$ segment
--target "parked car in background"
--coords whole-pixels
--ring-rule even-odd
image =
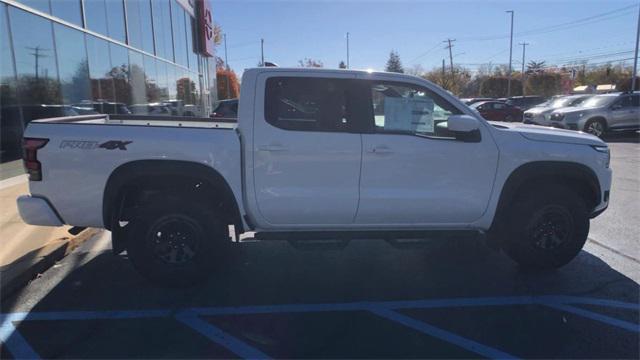
[[[518,107],[524,111],[530,108],[543,103],[547,101],[546,97],[534,95],[532,96],[515,96],[507,98],[506,101],[509,104]]]
[[[489,98],[479,97],[477,98],[463,98],[459,100],[463,101],[466,105],[470,105],[469,106],[475,103],[483,101],[491,101],[496,99]]]
[[[96,112],[104,114],[131,114],[131,112],[124,103],[117,102],[99,101],[94,101],[86,100],[76,104],[73,104],[74,108],[93,108]]]
[[[235,121],[237,120],[238,104],[238,99],[229,99],[220,101],[213,112],[210,117],[217,120],[226,120]]]
[[[544,103],[525,111],[523,117],[523,122],[529,124],[536,124],[543,125],[548,124],[552,112],[560,108],[578,106],[594,95],[587,94],[585,95],[574,95],[555,97]]]
[[[496,101],[484,101],[472,104],[471,107],[477,110],[485,119],[495,121],[507,121],[505,122],[521,121],[522,117],[522,109],[504,102]]]
[[[640,129],[640,92],[635,91],[633,94],[629,92],[623,93],[612,93],[593,96],[577,107],[563,108],[553,111],[548,122],[541,124],[555,127],[583,131],[599,137],[601,137],[610,131],[619,131],[636,130]]]
[[[169,116],[173,114],[170,108],[162,103],[151,103],[149,104],[138,104],[129,106],[132,114],[139,115],[158,115]]]
[[[186,116],[193,117],[197,116],[201,113],[199,106],[191,104],[185,104],[183,100],[166,100],[161,103],[166,106],[171,110],[171,114],[175,116]]]

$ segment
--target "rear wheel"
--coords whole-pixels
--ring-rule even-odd
[[[526,268],[544,269],[561,267],[569,262],[578,255],[587,239],[589,228],[589,218],[585,203],[577,194],[567,188],[559,186],[554,186],[550,188],[541,188],[525,193],[516,200],[508,218],[503,246],[507,254],[520,265]]]
[[[178,201],[156,202],[141,207],[133,222],[128,243],[128,254],[135,268],[144,276],[153,282],[165,286],[177,287],[188,286],[203,280],[213,272],[220,264],[231,246],[224,226],[213,211],[195,201]]]
[[[600,119],[592,119],[588,121],[587,121],[584,128],[584,132],[594,135],[598,137],[603,137],[606,131],[606,125],[604,121]]]

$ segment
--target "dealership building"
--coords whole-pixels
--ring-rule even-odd
[[[24,128],[32,119],[72,114],[104,113],[118,114],[207,116],[216,98],[213,24],[209,0],[0,0],[0,96],[2,132],[2,162],[14,160],[19,152],[19,142]]]

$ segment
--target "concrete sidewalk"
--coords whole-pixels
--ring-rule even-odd
[[[45,227],[28,225],[23,222],[19,215],[16,203],[16,198],[21,195],[29,193],[26,174],[0,181],[0,297],[4,297],[26,283],[67,254],[79,243],[85,240],[93,234],[96,230],[86,230],[75,236],[68,234],[69,226],[57,227]]]

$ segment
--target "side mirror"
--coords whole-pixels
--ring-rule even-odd
[[[481,140],[480,129],[480,124],[478,120],[474,117],[469,115],[450,115],[447,121],[447,128],[451,133],[455,135],[456,139],[467,142],[478,142]]]
[[[618,103],[617,104],[613,104],[611,107],[612,110],[618,110],[622,108],[622,104]]]

